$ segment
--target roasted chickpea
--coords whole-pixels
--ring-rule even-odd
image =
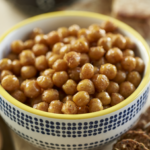
[[[60,42],[60,37],[57,31],[50,31],[52,32],[48,33],[47,38],[47,43],[50,45],[54,45],[55,43]]]
[[[61,58],[60,55],[54,54],[56,55],[51,56],[48,60],[48,65],[51,69],[52,67],[52,66],[56,60]]]
[[[53,89],[47,89],[46,91],[45,89],[42,95],[42,101],[49,103],[54,100],[58,100],[59,98],[59,92],[57,90]]]
[[[101,92],[97,94],[96,93],[96,98],[98,98],[101,102],[103,106],[106,106],[110,104],[111,102],[111,98],[107,92]]]
[[[36,69],[40,71],[44,70],[48,68],[48,63],[46,57],[43,55],[39,56],[35,59],[35,65]]]
[[[12,61],[18,59],[18,55],[14,53],[11,53],[7,55],[7,59],[10,59]]]
[[[11,71],[7,70],[3,70],[0,75],[0,80],[2,80],[5,76],[9,75],[13,75],[13,73]]]
[[[24,43],[20,40],[15,40],[17,41],[13,41],[11,45],[11,49],[13,53],[17,54],[21,53],[24,48]]]
[[[109,94],[116,93],[120,92],[119,91],[119,87],[118,83],[110,81],[109,84],[109,85],[106,90]]]
[[[21,68],[22,66],[19,60],[14,60],[12,63],[12,72],[16,75],[20,75]]]
[[[65,101],[67,102],[63,104],[62,109],[61,111],[65,114],[77,114],[77,110],[78,112],[76,104],[72,101]]]
[[[12,61],[10,59],[4,58],[1,60],[0,61],[0,71],[5,70],[10,70],[11,72],[12,68]]]
[[[135,57],[136,62],[136,66],[134,70],[140,72],[138,73],[142,73],[143,72],[145,67],[144,63],[142,59],[138,57]]]
[[[43,111],[48,112],[48,107],[49,107],[48,103],[44,102],[39,102],[41,103],[35,104],[34,103],[33,108],[36,109]]]
[[[131,82],[136,88],[137,88],[141,81],[141,75],[136,71],[132,71],[131,73],[130,71],[127,77],[127,81]]]
[[[123,69],[127,71],[131,71],[135,69],[136,67],[136,59],[134,57],[130,56],[126,56],[126,58],[125,56],[121,62],[121,65]]]
[[[42,44],[35,44],[32,49],[33,52],[35,56],[46,55],[46,54],[48,51],[48,47],[46,45]]]
[[[75,94],[77,90],[77,85],[75,81],[71,79],[67,80],[67,81],[62,87],[62,88],[66,94],[71,95]]]
[[[84,66],[83,65],[90,62],[90,60],[89,56],[85,53],[81,53],[80,56],[80,66]]]
[[[126,41],[126,45],[125,48],[128,49],[132,49],[132,51],[135,47],[135,43],[134,45],[133,41],[131,41],[131,39],[127,37],[125,37]]]
[[[103,56],[102,58],[101,58],[97,61],[92,61],[92,64],[96,67],[100,68],[102,64],[103,65],[108,62],[106,60]]]
[[[37,72],[36,68],[33,66],[23,66],[21,69],[21,77],[24,79],[30,79],[36,76]]]
[[[68,64],[69,68],[74,68],[78,66],[80,62],[80,54],[76,52],[70,52],[66,54],[65,53],[64,59],[67,64]]]
[[[47,35],[39,34],[41,35],[36,35],[34,39],[34,42],[38,44],[42,44],[47,45]]]
[[[76,105],[80,107],[85,106],[89,103],[90,99],[90,97],[88,93],[89,92],[81,91],[79,92],[78,92],[73,96],[73,100]]]
[[[127,49],[124,51],[123,50],[123,55],[124,57],[129,56],[130,56],[134,57],[135,55],[133,50]]]
[[[69,36],[69,32],[67,28],[65,27],[60,27],[62,28],[58,28],[57,33],[58,31],[59,36],[62,38],[68,37]]]
[[[99,72],[99,68],[94,66],[94,74],[98,74]]]
[[[125,81],[126,79],[126,72],[121,70],[118,70],[116,76],[113,80],[114,81],[119,84]]]
[[[104,90],[106,90],[109,85],[109,80],[106,75],[99,74],[95,74],[92,79],[93,82],[95,87],[96,88],[98,92],[100,92]]]
[[[118,47],[120,49],[124,49],[126,45],[126,40],[122,35],[118,34],[116,35],[115,36],[113,40],[113,45],[114,47]]]
[[[33,104],[37,104],[41,102],[42,102],[42,98],[41,95],[35,98],[30,99],[30,106],[33,107],[35,105]]]
[[[89,107],[87,106],[83,106],[81,107],[77,107],[78,111],[78,114],[82,114],[89,113]]]
[[[90,94],[94,94],[95,93],[95,89],[94,85],[92,81],[88,79],[83,79],[85,80],[82,80],[78,83],[77,88],[78,91],[85,91],[89,93]]]
[[[113,64],[119,62],[123,59],[123,55],[122,51],[118,48],[114,47],[116,48],[113,48],[109,50],[108,51],[106,54],[106,56],[105,56],[108,62]]]
[[[65,38],[63,38],[62,42],[65,44],[73,44],[77,39],[77,38],[73,36],[69,36]]]
[[[51,56],[55,55],[50,51],[46,53],[46,57],[47,61]]]
[[[130,82],[128,81],[126,81],[120,84],[120,88],[119,93],[125,98],[126,98],[132,94],[135,90],[135,86]]]
[[[112,93],[111,96],[111,106],[113,106],[123,101],[124,99],[124,97],[118,93]]]
[[[28,41],[27,39],[24,43],[24,49],[32,49],[32,47],[33,47],[35,43],[34,44],[34,40],[30,39]]]
[[[78,38],[87,38],[87,34],[88,30],[85,28],[81,28],[80,30],[79,28],[78,35],[77,33]]]
[[[70,78],[75,81],[78,82],[80,79],[80,67],[77,67],[73,69],[69,69],[68,72],[69,78]]]
[[[2,87],[6,90],[10,92],[13,91],[17,90],[18,88],[19,90],[19,82],[18,78],[13,75],[8,75],[4,77],[1,82]]]
[[[24,89],[26,85],[26,83],[30,80],[25,80],[21,83],[20,88],[21,89],[19,90],[24,91]]]
[[[68,76],[67,72],[63,71],[59,72],[55,72],[53,75],[52,80],[55,86],[60,87],[68,80]]]
[[[68,28],[69,34],[73,36],[77,36],[79,29],[80,31],[80,26],[76,24],[72,25]]]
[[[51,69],[46,69],[43,73],[42,75],[47,76],[49,76],[51,79],[52,77],[55,72],[55,70]]]
[[[90,59],[94,60],[98,60],[104,56],[105,52],[105,51],[102,46],[98,46],[96,47],[91,47],[89,53],[89,55]]]
[[[72,95],[69,95],[65,97],[62,101],[63,103],[67,103],[65,102],[70,100],[71,102],[73,99]]]
[[[114,32],[116,29],[116,27],[113,22],[112,22],[108,20],[108,21],[103,22],[101,26],[106,32]]]
[[[64,55],[71,51],[71,45],[69,44],[64,44],[66,45],[62,46],[59,52],[60,56],[63,57],[64,57]]]
[[[62,42],[59,42],[55,44],[54,45],[52,49],[52,52],[56,54],[59,54],[60,50],[64,45]]]
[[[103,65],[100,67],[100,73],[106,75],[108,79],[112,79],[115,78],[115,77],[117,73],[117,71],[116,66],[108,63]]]
[[[44,89],[52,88],[53,87],[53,83],[51,78],[48,76],[40,76],[37,78],[37,82],[40,87]]]
[[[86,63],[86,64],[82,66],[80,74],[80,78],[83,79],[89,79],[93,77],[94,73],[94,68],[92,64],[88,63]]]
[[[26,101],[26,97],[24,93],[22,91],[18,90],[17,90],[13,92],[12,91],[11,96],[12,96],[19,101],[23,103]]]
[[[93,98],[95,99],[91,99],[89,103],[89,112],[95,112],[103,110],[102,102],[97,98]]]
[[[62,59],[57,59],[54,63],[52,67],[55,71],[66,71],[68,67],[66,61]]]
[[[40,34],[44,34],[43,33],[42,29],[38,28],[34,28],[30,35],[30,38],[32,39],[36,38],[34,37]]]

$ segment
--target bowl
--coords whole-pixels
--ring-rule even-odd
[[[11,129],[15,131],[18,135],[30,143],[42,149],[47,149],[45,150],[54,149],[70,150],[83,149],[93,149],[105,144],[116,138],[125,132],[137,121],[148,98],[149,93],[150,65],[150,57],[149,48],[145,41],[138,33],[128,26],[121,22],[115,19],[103,15],[90,12],[74,11],[62,11],[58,12],[49,13],[30,18],[18,24],[12,28],[0,38],[0,60],[4,57],[9,53],[10,49],[10,45],[12,41],[19,39],[25,40],[27,36],[31,31],[35,27],[40,27],[46,32],[56,29],[63,26],[67,27],[73,24],[77,24],[83,27],[87,27],[91,24],[96,23],[100,23],[105,20],[109,20],[119,27],[119,31],[123,34],[129,37],[136,43],[137,49],[137,55],[141,57],[144,61],[145,65],[145,69],[142,80],[140,84],[133,94],[124,101],[117,105],[103,111],[85,114],[75,115],[53,114],[40,111],[23,104],[16,100],[12,97],[0,86],[0,113],[2,117]]]

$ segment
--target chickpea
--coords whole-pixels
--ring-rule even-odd
[[[53,89],[47,89],[46,91],[45,89],[42,95],[42,101],[49,103],[54,100],[58,100],[59,98],[59,92],[57,90]]]
[[[108,51],[106,54],[106,56],[105,56],[108,62],[113,64],[119,62],[123,59],[123,55],[122,51],[118,48],[114,47],[116,48],[113,48],[109,50]]]
[[[19,60],[14,60],[12,63],[12,70],[15,75],[20,75],[21,68],[22,66]]]
[[[116,93],[120,92],[119,91],[119,87],[118,83],[111,81],[110,80],[109,85],[106,90],[109,94]]]
[[[52,66],[57,59],[60,59],[60,55],[54,54],[56,55],[51,56],[48,60],[48,65],[51,69],[52,67]]]
[[[47,60],[54,55],[51,51],[50,51],[46,53],[46,58]]]
[[[86,28],[83,28],[79,29],[77,36],[79,38],[87,38],[87,34],[88,30]]]
[[[101,102],[103,106],[106,106],[110,104],[111,102],[111,98],[107,92],[101,92],[97,94],[96,93],[96,98],[98,98]]]
[[[12,61],[18,59],[18,55],[14,53],[11,52],[11,53],[7,55],[7,59],[10,59]]]
[[[26,101],[26,97],[24,93],[22,91],[18,90],[17,90],[13,92],[12,91],[11,96],[12,96],[19,101],[23,103]]]
[[[77,88],[78,91],[85,91],[89,93],[90,94],[94,94],[95,93],[95,89],[94,85],[92,81],[88,79],[83,79],[85,80],[82,80],[78,83]]]
[[[116,35],[115,36],[113,40],[113,45],[114,47],[118,47],[120,49],[124,49],[126,45],[126,40],[122,35],[118,34]]]
[[[51,31],[47,36],[47,42],[49,45],[53,45],[58,42],[60,42],[60,37],[57,31]]]
[[[107,51],[112,48],[112,42],[111,38],[107,37],[102,37],[104,38],[100,38],[97,43],[97,45],[102,47],[105,48],[103,49]]]
[[[100,67],[100,73],[106,75],[108,79],[112,79],[115,78],[115,77],[117,73],[117,71],[116,66],[108,63],[103,65]]]
[[[78,111],[78,114],[82,114],[89,113],[89,107],[87,106],[83,106],[81,107],[77,107]]]
[[[69,68],[74,68],[78,66],[80,62],[80,54],[75,52],[68,52],[70,53],[65,54],[64,59],[67,64],[68,64]]]
[[[51,79],[52,77],[55,72],[55,70],[51,69],[46,69],[43,73],[42,75],[47,76],[49,76]]]
[[[56,54],[59,54],[60,50],[64,45],[62,42],[59,42],[55,44],[54,45],[52,49],[52,52]]]
[[[137,71],[133,71],[129,73],[127,77],[127,81],[131,82],[136,88],[137,88],[141,81],[141,76]]]
[[[134,57],[135,55],[133,50],[127,49],[124,51],[123,50],[123,55],[124,57],[129,56],[130,56]]]
[[[99,72],[99,68],[94,66],[94,74],[98,74]]]
[[[71,79],[67,80],[67,81],[62,87],[62,88],[67,95],[72,95],[76,93],[77,89],[77,85],[75,81]]]
[[[30,106],[33,107],[35,105],[33,104],[37,104],[41,102],[42,102],[42,98],[41,95],[35,98],[30,99]]]
[[[140,72],[138,73],[142,73],[143,72],[145,67],[144,63],[142,59],[138,57],[135,57],[136,62],[136,66],[134,70]]]
[[[62,101],[63,103],[67,103],[65,102],[70,100],[71,102],[73,99],[72,95],[69,95],[65,97]]]
[[[66,61],[62,59],[57,59],[54,63],[52,67],[55,71],[66,71],[68,67]]]
[[[99,74],[95,74],[92,79],[93,82],[95,87],[96,88],[98,92],[100,92],[104,90],[106,90],[109,85],[109,80],[106,75]]]
[[[116,76],[113,80],[115,82],[119,84],[125,81],[126,79],[126,72],[121,70],[118,70]]]
[[[132,49],[132,51],[135,47],[135,44],[132,42],[130,38],[126,37],[125,36],[126,41],[126,45],[125,48],[128,49]]]
[[[17,41],[13,41],[11,45],[11,49],[13,53],[17,54],[21,53],[24,48],[24,43],[20,40],[15,40]]]
[[[53,113],[62,114],[62,111],[61,111],[63,104],[60,100],[55,100],[51,102],[48,109],[48,112]]]
[[[34,42],[38,44],[42,44],[47,45],[47,35],[39,34],[41,35],[36,35],[34,39]]]
[[[0,61],[0,71],[5,70],[10,70],[11,72],[12,68],[12,61],[10,59],[4,58],[1,60]]]
[[[73,69],[69,69],[68,72],[69,78],[70,78],[75,81],[78,82],[80,79],[80,67],[77,67]]]
[[[126,98],[132,94],[135,90],[135,86],[130,82],[128,81],[126,81],[120,84],[120,88],[119,93],[125,98]]]
[[[65,44],[67,45],[62,46],[59,52],[60,56],[63,57],[64,57],[64,55],[71,51],[71,45],[69,44]]]
[[[89,79],[93,77],[94,73],[94,68],[92,64],[88,63],[86,63],[86,64],[82,66],[80,74],[80,78],[83,79]]]
[[[30,35],[30,38],[32,39],[36,38],[34,37],[40,34],[44,34],[43,33],[42,29],[38,28],[34,28]]]
[[[39,56],[35,59],[35,65],[36,69],[40,71],[44,70],[48,68],[48,63],[45,56],[43,55]]]
[[[41,103],[35,104],[34,103],[33,108],[38,110],[48,112],[48,107],[49,107],[48,103],[44,102],[39,102]]]
[[[7,70],[3,70],[0,75],[0,80],[2,80],[5,76],[9,75],[13,75],[13,73],[11,71]]]
[[[37,78],[37,82],[40,87],[44,89],[52,88],[53,87],[53,83],[51,78],[48,76],[40,76]]]
[[[126,56],[126,58],[125,56],[121,62],[121,65],[123,69],[127,71],[131,71],[135,69],[136,67],[136,59],[134,57],[130,56]]]
[[[48,51],[48,47],[46,45],[42,44],[35,44],[32,49],[33,52],[35,56],[46,55],[46,54]]]
[[[24,43],[24,49],[32,49],[32,47],[33,47],[35,43],[34,44],[34,40],[30,39],[28,41],[27,39]]]
[[[73,44],[77,39],[77,38],[73,36],[69,36],[67,37],[62,40],[64,44]]]
[[[67,102],[63,104],[62,109],[61,111],[65,114],[77,114],[77,110],[78,112],[76,104],[72,101],[65,101]]]
[[[80,56],[80,66],[84,66],[83,65],[90,62],[90,60],[89,56],[85,53],[81,53]]]
[[[19,58],[20,56],[20,61],[21,65],[25,66],[28,65],[34,65],[35,61],[35,57],[33,52],[29,50],[25,50],[21,52]]]
[[[57,33],[58,31],[59,36],[62,38],[68,37],[69,36],[69,32],[67,28],[65,27],[60,27],[62,28],[58,28]]]
[[[108,62],[106,60],[103,56],[102,58],[101,58],[97,61],[93,61],[92,64],[96,67],[100,68],[102,64],[103,65]]]
[[[23,91],[24,91],[24,89],[26,85],[26,83],[30,80],[25,80],[21,83],[20,90]]]
[[[104,23],[100,26],[107,32],[114,32],[116,29],[116,27],[113,22],[112,22],[108,20],[109,21],[102,22]]]
[[[55,86],[60,87],[68,80],[68,74],[64,71],[60,71],[62,72],[55,72],[53,75],[52,80]]]
[[[102,46],[98,46],[96,47],[91,47],[89,53],[89,55],[90,59],[94,60],[98,60],[104,56],[105,52],[105,51]]]
[[[23,66],[21,69],[21,77],[24,79],[30,79],[36,76],[37,72],[36,68],[33,66]]]
[[[19,90],[19,82],[18,78],[13,75],[8,75],[4,77],[1,82],[2,87],[6,90],[10,92],[13,91],[17,90],[18,88]]]
[[[79,29],[80,31],[80,26],[76,24],[73,24],[75,25],[71,25],[68,29],[69,33],[69,35],[76,36],[77,36]]]
[[[111,96],[111,106],[113,106],[123,101],[124,99],[124,97],[118,93],[112,93]]]
[[[102,102],[97,98],[93,98],[95,99],[91,99],[89,105],[89,112],[95,112],[103,110]]]

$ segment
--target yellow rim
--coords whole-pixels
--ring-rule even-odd
[[[111,113],[120,109],[127,105],[136,99],[141,93],[149,82],[150,76],[150,67],[149,65],[150,63],[148,59],[148,64],[147,69],[145,73],[145,76],[140,85],[136,90],[131,96],[121,103],[115,106],[105,110],[98,112],[85,114],[75,115],[74,115],[54,114],[40,111],[32,108],[21,103],[16,100],[12,97],[0,86],[0,93],[2,96],[4,98],[14,105],[28,112],[38,115],[51,118],[62,119],[72,119],[70,120],[79,119],[83,119],[92,118],[105,115]],[[89,12],[77,11],[62,11],[58,12],[54,12],[36,16],[28,19],[18,24],[13,27],[7,32],[3,35],[2,35],[0,39],[0,44],[4,39],[5,37],[13,31],[16,30],[21,27],[35,21],[40,20],[47,18],[57,17],[64,16],[80,16],[94,18],[102,20],[111,20],[119,27],[129,32],[140,41],[143,45],[147,52],[148,57],[150,58],[149,48],[147,44],[143,38],[135,31],[132,28],[125,24],[113,18],[99,14]]]

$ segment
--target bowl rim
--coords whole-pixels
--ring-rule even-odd
[[[110,108],[102,111],[84,114],[66,115],[68,114],[57,114],[40,111],[32,108],[18,101],[10,95],[3,89],[1,85],[0,86],[0,95],[12,104],[21,109],[30,113],[40,116],[51,118],[60,119],[75,120],[80,119],[84,119],[93,118],[110,114],[126,106],[133,101],[142,93],[146,86],[149,82],[150,78],[150,69],[150,50],[148,45],[142,37],[133,29],[131,27],[120,21],[111,17],[96,13],[92,12],[80,11],[57,11],[55,12],[46,13],[44,14],[35,16],[25,20],[21,22],[14,26],[5,33],[0,37],[0,43],[4,40],[7,35],[21,27],[31,23],[32,22],[43,19],[55,17],[74,16],[88,17],[103,20],[109,20],[114,22],[119,27],[129,32],[141,42],[145,49],[149,58],[147,66],[147,70],[145,71],[145,75],[140,85],[133,94],[126,99],[126,100],[122,102],[117,105]]]

